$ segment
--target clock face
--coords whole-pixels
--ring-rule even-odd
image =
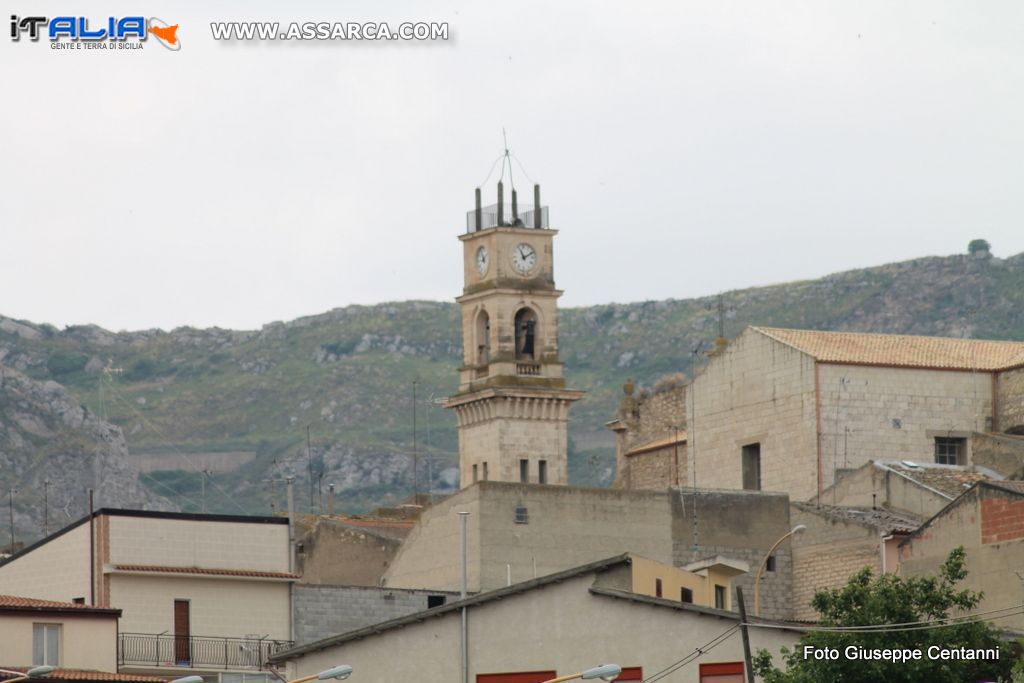
[[[537,254],[533,247],[525,243],[521,243],[513,248],[512,255],[512,264],[516,271],[522,274],[529,273],[535,266],[537,262]]]
[[[481,276],[487,272],[489,265],[489,255],[487,249],[482,246],[477,249],[475,256],[475,265],[478,272]]]

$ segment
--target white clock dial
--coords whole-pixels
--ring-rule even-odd
[[[482,246],[476,250],[475,261],[476,269],[481,276],[487,272],[489,265],[489,255],[487,249]]]
[[[521,243],[513,248],[512,255],[512,264],[516,271],[522,274],[528,273],[535,267],[537,260],[537,254],[533,247],[525,243]]]

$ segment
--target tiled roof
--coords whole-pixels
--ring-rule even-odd
[[[150,676],[76,669],[57,668],[53,672],[32,680],[41,681],[82,681],[98,683],[110,682],[127,683],[167,683],[165,678]],[[3,666],[2,668],[11,671],[26,672],[28,667],[17,667]],[[14,675],[0,672],[0,683],[4,680],[17,677]]]
[[[679,430],[678,433],[673,433],[668,436],[646,442],[635,446],[626,451],[624,455],[628,457],[658,450],[677,444],[685,444],[687,441],[687,430]]]
[[[100,608],[89,605],[75,603],[54,601],[10,595],[0,595],[0,610],[27,610],[50,611],[66,611],[100,613],[117,615],[121,610],[108,608]]]
[[[793,506],[805,512],[812,513],[831,520],[856,523],[888,532],[908,532],[916,530],[924,520],[913,515],[902,513],[896,513],[888,510],[845,506],[816,505],[812,503],[800,502],[793,502]]]
[[[380,529],[396,529],[394,530],[410,529],[416,524],[415,520],[369,518],[345,515],[336,515],[328,517],[333,521],[344,523],[351,526]]]
[[[926,463],[914,463],[907,461],[876,461],[874,466],[895,472],[912,480],[917,483],[942,493],[951,499],[957,497],[975,483],[992,479],[988,474],[957,466]]]
[[[986,485],[1002,489],[1006,491],[1022,495],[1024,495],[1024,481],[1011,481],[1004,480],[1000,481],[990,481],[986,482]]]
[[[115,570],[123,572],[145,572],[175,574],[208,575],[248,578],[293,579],[299,579],[298,575],[288,572],[279,572],[244,570],[212,568],[136,565],[117,564],[112,566]]]
[[[810,355],[821,362],[923,368],[991,371],[1024,365],[1024,342],[845,332],[753,327],[758,332]]]

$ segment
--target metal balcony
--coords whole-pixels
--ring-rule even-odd
[[[162,634],[120,633],[118,640],[118,665],[135,666],[174,667],[234,670],[261,670],[272,655],[292,647],[295,642],[260,638],[216,637],[210,636],[182,636]]]

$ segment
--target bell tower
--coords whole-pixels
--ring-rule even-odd
[[[567,430],[570,404],[583,396],[583,392],[566,388],[558,351],[557,300],[563,293],[554,286],[553,238],[559,232],[548,227],[548,209],[540,204],[540,185],[534,185],[533,206],[520,206],[513,187],[510,207],[505,204],[503,183],[499,181],[496,204],[482,208],[480,188],[476,190],[475,209],[467,214],[466,232],[459,236],[464,252],[464,290],[460,298],[464,358],[460,371],[459,391],[444,404],[457,414],[461,487],[483,480],[564,485],[568,483]]]

